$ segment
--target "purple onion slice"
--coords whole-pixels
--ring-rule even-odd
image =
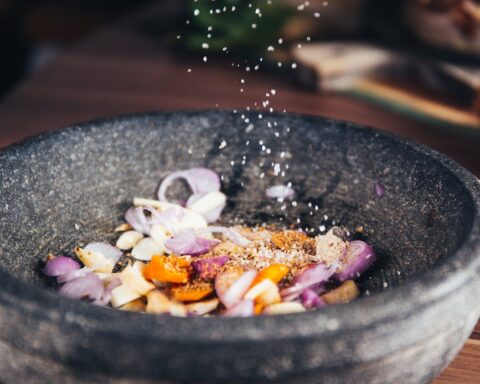
[[[194,269],[198,275],[202,279],[214,279],[223,265],[229,260],[229,256],[216,256],[216,257],[201,259],[193,261],[191,264]]]
[[[239,233],[233,229],[221,226],[208,226],[210,227],[205,228],[213,233],[220,233],[222,234],[233,242],[240,246],[245,247],[249,245],[250,241],[244,237]]]
[[[350,242],[347,248],[343,259],[342,264],[333,276],[336,281],[341,282],[352,279],[356,279],[372,265],[377,259],[372,247],[363,241],[358,240]]]
[[[220,190],[221,185],[219,175],[213,171],[206,168],[191,168],[193,169],[171,172],[162,182],[158,191],[158,197],[160,201],[167,201],[166,194],[167,189],[170,187],[175,180],[181,178],[185,179],[194,194],[200,193],[205,194],[214,191]]]
[[[296,299],[302,292],[306,288],[310,288],[314,286],[317,291],[320,288],[330,279],[337,269],[338,266],[335,264],[329,267],[323,264],[316,264],[308,267],[303,270],[294,278],[292,286],[281,291],[280,293],[282,297],[283,301],[291,301]]]
[[[249,317],[254,315],[254,304],[253,300],[245,300],[239,302],[230,308],[227,309],[223,314],[224,317]]]
[[[304,307],[308,309],[313,308],[318,308],[322,307],[326,305],[324,302],[318,295],[315,291],[309,288],[307,288],[302,291],[301,296],[301,302]]]
[[[95,273],[90,273],[85,276],[74,279],[69,281],[62,286],[59,290],[59,294],[65,297],[73,299],[80,299],[87,298],[93,301],[100,300],[104,292],[104,288],[103,283],[99,277]]]
[[[185,255],[198,256],[207,253],[214,247],[220,243],[218,240],[211,240],[197,237],[193,229],[186,229],[176,234],[174,237],[173,237],[165,241],[165,246],[174,253],[178,255]]]
[[[69,257],[64,256],[60,256],[46,262],[44,269],[43,267],[43,272],[48,276],[52,277],[64,275],[66,273],[74,271],[80,269],[80,264],[76,261]]]

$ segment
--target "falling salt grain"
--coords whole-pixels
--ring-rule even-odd
[[[282,67],[282,63],[280,62],[278,62],[277,65],[278,67]]]
[[[257,28],[257,24],[252,24],[251,27],[252,29],[256,29]]]
[[[278,39],[278,44],[282,44],[283,43],[283,39],[281,38]]]
[[[274,51],[274,47],[272,46],[268,46],[267,49],[267,51],[271,51],[269,52]]]
[[[219,149],[223,149],[227,147],[227,143],[224,139],[219,146]]]
[[[203,59],[204,62],[207,62],[208,58],[207,60],[207,56],[204,56]]]
[[[315,12],[314,15],[315,18],[319,18],[320,17],[320,13],[319,12]]]
[[[189,67],[187,70],[188,73],[191,73],[192,71],[191,67],[190,69]]]
[[[207,43],[203,43],[202,46],[203,49],[208,49],[209,48],[209,44]]]
[[[195,9],[194,12],[194,16],[198,16],[200,14],[200,10],[199,9]]]
[[[388,283],[387,282],[383,282],[383,287],[386,288],[388,287]]]
[[[276,90],[275,89],[271,89],[270,93],[273,95],[277,94],[276,93]]]
[[[292,69],[296,69],[297,68],[297,64],[296,63],[292,63],[291,66]]]

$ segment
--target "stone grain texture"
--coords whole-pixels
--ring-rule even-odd
[[[480,185],[477,179],[451,160],[427,148],[372,129],[323,118],[289,114],[271,114],[259,120],[254,113],[220,111],[178,111],[119,117],[76,125],[9,146],[0,153],[0,383],[326,383],[427,383],[455,357],[479,317],[480,265]],[[365,237],[379,253],[379,262],[359,283],[364,294],[358,301],[301,314],[243,319],[205,318],[182,319],[121,312],[59,297],[40,271],[48,252],[71,254],[75,245],[115,238],[112,234],[134,196],[154,197],[158,182],[171,171],[204,165],[223,174],[223,188],[231,199],[222,220],[227,224],[236,224],[239,217],[249,225],[274,222],[318,229],[319,225],[331,225],[333,220],[351,229],[362,224]],[[265,200],[266,187],[290,181],[295,186],[297,206]],[[379,182],[386,188],[383,199],[374,194],[374,184]],[[272,164],[279,163],[286,178],[276,177]],[[244,113],[255,127],[246,131],[247,124],[239,116]]]

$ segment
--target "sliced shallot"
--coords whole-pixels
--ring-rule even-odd
[[[301,299],[302,305],[306,308],[310,309],[311,308],[318,308],[322,307],[326,305],[325,303],[318,295],[315,291],[309,288],[307,288],[302,291],[301,295]]]
[[[69,281],[62,286],[59,290],[60,295],[73,299],[78,299],[87,298],[93,300],[100,300],[103,294],[104,288],[103,283],[99,277],[93,273],[90,273],[86,275]]]
[[[241,234],[234,230],[230,228],[219,226],[210,226],[206,228],[213,233],[220,233],[222,234],[233,242],[240,246],[245,247],[250,243],[250,241],[241,235]]]
[[[165,246],[174,253],[178,255],[187,255],[196,256],[204,254],[210,251],[214,247],[220,243],[218,240],[213,240],[197,237],[193,229],[187,229],[178,233],[173,237],[165,241]]]
[[[48,276],[53,277],[64,275],[63,274],[77,270],[80,268],[80,264],[76,261],[69,257],[64,256],[60,256],[48,261],[42,271]]]
[[[231,308],[243,299],[243,298],[257,274],[257,272],[252,270],[243,273],[237,278],[238,274],[236,273],[228,272],[218,275],[215,280],[215,290],[220,300],[226,308]]]
[[[191,264],[194,269],[200,278],[205,280],[214,279],[223,265],[229,260],[229,257],[224,255],[225,256],[218,256],[210,258],[199,259],[192,262]]]
[[[185,179],[194,194],[199,193],[205,194],[214,191],[220,191],[220,177],[214,172],[206,168],[191,168],[193,169],[171,172],[162,182],[158,191],[158,198],[162,201],[167,201],[166,194],[167,189],[170,187],[175,180],[180,178]]]
[[[87,267],[83,267],[83,268],[71,271],[68,272],[57,277],[57,283],[62,284],[74,279],[81,277],[83,277],[94,271],[92,269]]]
[[[318,290],[319,285],[325,284],[332,276],[337,269],[337,264],[328,267],[323,264],[316,264],[308,267],[303,270],[294,278],[292,286],[281,291],[281,295],[284,301],[291,301],[297,298],[302,292],[305,288],[309,288],[315,285]]]
[[[250,317],[254,315],[254,304],[253,300],[244,300],[239,302],[230,308],[223,312],[223,316],[226,317]]]
[[[372,247],[363,241],[358,240],[350,242],[346,250],[344,257],[341,262],[341,265],[333,276],[336,281],[341,282],[352,279],[356,279],[376,261],[376,256]]]

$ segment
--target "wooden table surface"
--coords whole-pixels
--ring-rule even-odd
[[[195,108],[245,108],[265,99],[265,93],[272,89],[277,90],[272,102],[274,109],[333,117],[368,125],[419,141],[446,154],[480,177],[480,140],[468,138],[427,125],[363,102],[335,95],[321,95],[296,87],[288,78],[257,72],[246,72],[231,66],[231,61],[210,59],[206,64],[198,57],[180,57],[165,48],[156,38],[144,34],[138,27],[138,22],[146,15],[154,18],[157,7],[146,12],[103,29],[59,57],[42,70],[22,83],[0,103],[0,147],[28,136],[80,121],[110,115],[157,110]],[[476,329],[455,361],[436,379],[433,383],[480,383],[480,321]],[[240,78],[245,78],[244,93],[240,92]]]

